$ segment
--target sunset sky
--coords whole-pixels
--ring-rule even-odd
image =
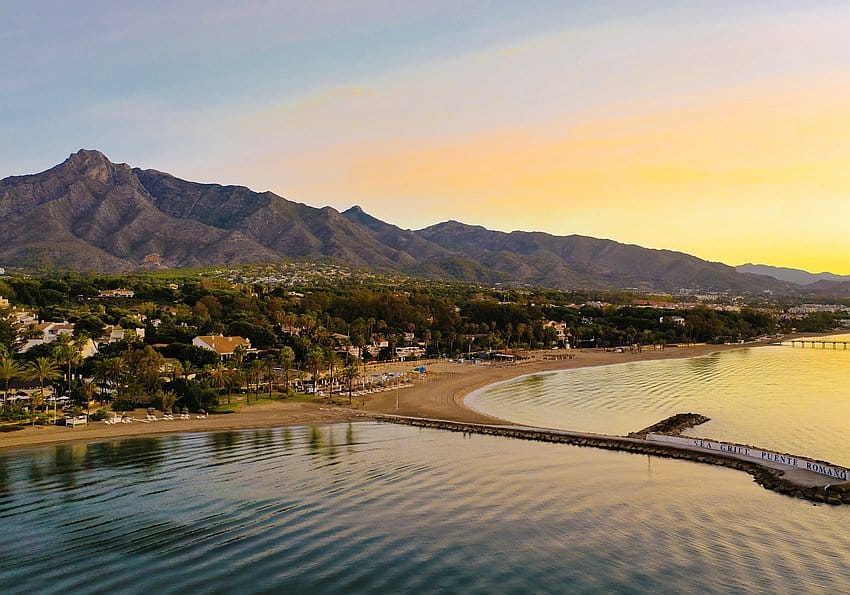
[[[190,180],[244,185],[315,206],[331,205],[341,210],[357,203],[376,217],[406,228],[420,228],[449,218],[506,231],[517,229],[588,235],[684,252],[734,265],[749,261],[850,275],[850,3],[811,1],[624,2],[439,0],[284,1],[156,0],[6,0],[0,3],[0,177],[45,170],[81,147],[103,150],[113,161],[164,170]]]

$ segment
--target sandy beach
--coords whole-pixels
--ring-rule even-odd
[[[354,406],[284,401],[245,406],[235,413],[212,415],[200,420],[195,414],[188,420],[160,420],[150,423],[138,422],[109,425],[101,421],[78,427],[37,426],[14,432],[0,434],[0,449],[5,449],[68,442],[106,440],[145,435],[324,424],[364,420],[381,413],[477,423],[497,423],[502,421],[469,409],[463,405],[463,397],[477,389],[496,382],[531,373],[633,362],[701,356],[720,351],[763,345],[763,342],[743,345],[696,345],[643,350],[639,353],[604,351],[599,350],[543,351],[531,353],[529,358],[518,363],[489,365],[441,361],[427,364],[429,371],[424,380],[415,382],[413,386],[355,398]],[[386,371],[408,370],[412,365],[395,363],[382,366]],[[144,419],[144,411],[138,411],[133,414],[136,419]],[[573,357],[567,359],[549,359],[568,354]],[[372,366],[370,373],[382,370]]]
[[[506,422],[470,409],[463,404],[463,398],[470,393],[485,386],[519,376],[542,372],[634,362],[703,356],[715,352],[761,345],[756,343],[745,345],[696,345],[677,347],[668,347],[662,350],[646,349],[639,353],[605,351],[588,349],[565,352],[534,352],[529,359],[513,364],[479,365],[442,362],[429,366],[432,372],[427,381],[419,383],[413,388],[399,391],[397,408],[395,391],[372,396],[362,407],[365,411],[475,423],[493,423]],[[568,354],[573,356],[569,359],[543,359]]]

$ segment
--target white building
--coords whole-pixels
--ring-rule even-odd
[[[411,358],[416,357],[420,357],[424,355],[425,351],[422,347],[414,346],[408,347],[397,347],[395,350],[395,355],[401,359]]]
[[[121,341],[133,335],[140,340],[144,340],[145,336],[145,328],[124,329],[119,325],[107,325],[100,342],[105,343],[113,343]]]

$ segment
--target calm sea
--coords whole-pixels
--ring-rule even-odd
[[[850,580],[850,510],[796,500],[761,489],[740,471],[629,454],[374,423],[184,435],[0,452],[0,593],[197,593],[212,592],[375,593],[420,592],[511,593],[681,592],[690,593],[848,591]],[[581,417],[594,430],[636,429],[684,406],[715,418],[698,433],[762,443],[774,438],[795,452],[821,450],[837,463],[850,463],[842,445],[823,445],[842,431],[838,392],[808,392],[812,376],[828,373],[845,387],[850,355],[766,347],[691,361],[622,366],[545,376],[543,383],[586,391],[584,400],[569,396],[561,403],[532,379],[517,380],[515,407],[531,417],[541,407],[549,409],[548,422],[562,414],[565,427]],[[661,406],[639,405],[625,388],[642,376]],[[504,399],[504,385],[476,397],[476,405],[494,407],[487,398]],[[729,396],[736,366],[745,393]],[[767,415],[776,415],[786,430],[768,431]],[[691,375],[699,389],[682,382],[683,372]],[[822,432],[795,430],[799,422]],[[714,393],[693,405],[689,397]],[[747,433],[729,437],[739,424]],[[603,398],[607,386],[618,395]]]
[[[466,404],[483,412],[530,425],[603,433],[622,434],[641,429],[675,413],[692,412],[708,416],[712,421],[687,431],[691,435],[749,444],[827,460],[850,467],[850,349],[820,349],[765,346],[695,358],[636,363],[579,369],[522,377],[477,391],[466,398]],[[836,340],[850,340],[850,335],[841,335]]]

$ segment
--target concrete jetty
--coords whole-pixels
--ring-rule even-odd
[[[663,427],[694,426],[698,419],[708,420],[697,414],[679,414],[629,436],[620,436],[517,425],[485,424],[382,414],[374,416],[380,421],[459,432],[497,436],[629,452],[723,466],[747,472],[763,487],[789,496],[836,505],[850,503],[850,470],[826,462],[766,450],[750,446],[647,432],[650,428]]]

